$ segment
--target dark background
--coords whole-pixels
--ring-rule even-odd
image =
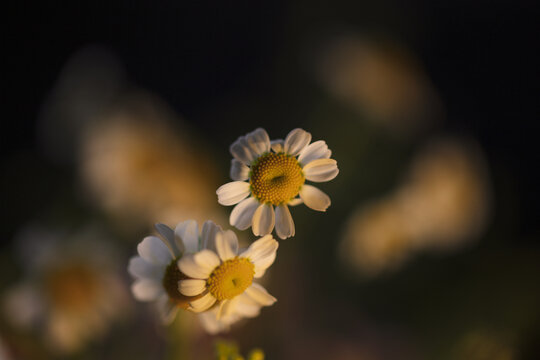
[[[316,1],[232,2],[202,2],[188,1],[77,3],[71,2],[48,4],[26,2],[11,6],[5,11],[4,56],[4,110],[1,134],[2,158],[2,218],[0,230],[2,249],[7,249],[18,228],[47,209],[59,197],[67,197],[75,172],[69,165],[50,162],[43,154],[37,138],[36,124],[41,107],[69,57],[84,46],[98,44],[107,48],[121,59],[131,82],[160,96],[195,129],[218,148],[226,149],[234,138],[261,125],[270,131],[308,124],[312,94],[320,92],[306,63],[313,45],[322,37],[338,31],[358,31],[389,37],[405,45],[415,53],[444,102],[446,118],[440,131],[471,136],[476,139],[485,153],[493,187],[494,207],[488,237],[504,251],[526,251],[532,247],[538,250],[540,209],[540,158],[538,148],[540,77],[538,73],[540,24],[537,4],[531,1],[370,1]],[[537,354],[538,329],[532,329],[523,341],[524,354]],[[378,302],[378,283],[365,289],[367,305]],[[486,275],[496,283],[501,271]],[[451,280],[466,278],[468,273],[458,273]],[[385,286],[400,286],[399,278]],[[330,320],[328,327],[341,328]],[[429,308],[424,315],[430,317]]]
[[[540,198],[536,187],[539,182],[539,153],[537,147],[540,83],[538,73],[538,44],[539,28],[537,4],[525,1],[387,1],[367,2],[349,1],[313,2],[303,1],[250,3],[162,1],[158,4],[151,2],[116,2],[105,4],[100,2],[47,4],[22,2],[5,11],[4,62],[5,111],[2,122],[3,186],[3,209],[7,216],[1,230],[2,238],[10,237],[22,221],[48,200],[31,192],[24,196],[19,190],[26,185],[54,189],[55,184],[44,184],[31,173],[11,174],[8,165],[24,154],[35,161],[31,168],[39,170],[41,159],[35,139],[35,124],[40,107],[69,56],[86,44],[103,44],[119,56],[133,82],[160,95],[198,128],[216,139],[225,131],[244,130],[241,121],[221,116],[216,112],[230,97],[240,94],[272,104],[263,112],[260,123],[285,121],[284,113],[292,109],[301,113],[302,95],[293,90],[309,80],[302,64],[305,47],[319,35],[337,28],[368,30],[392,35],[415,51],[444,100],[448,116],[445,126],[454,131],[473,134],[486,151],[492,171],[502,174],[499,186],[514,194],[514,202],[499,209],[505,217],[519,212],[519,222],[515,224],[521,239],[537,236]],[[290,84],[282,90],[284,71]]]

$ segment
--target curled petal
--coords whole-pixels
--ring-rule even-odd
[[[178,284],[178,291],[182,294],[188,296],[196,296],[200,294],[205,290],[206,282],[205,280],[193,279],[188,279],[184,280],[180,280]]]
[[[250,169],[249,168],[249,167],[242,162],[236,159],[232,159],[231,163],[230,176],[233,180],[238,181],[244,181],[248,179]]]
[[[330,158],[331,152],[328,148],[327,144],[322,140],[314,142],[303,149],[299,155],[298,160],[301,164],[306,165],[314,160],[321,159],[325,159]]]
[[[209,293],[207,293],[207,294],[196,300],[190,302],[190,309],[195,312],[202,312],[209,309],[216,301],[216,298],[214,297]]]

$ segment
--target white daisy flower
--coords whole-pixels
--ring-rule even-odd
[[[177,261],[185,254],[197,252],[205,248],[214,248],[214,238],[221,228],[211,221],[206,221],[203,225],[200,238],[197,222],[192,219],[178,224],[174,230],[163,224],[156,224],[156,228],[162,237],[150,236],[144,238],[137,248],[139,255],[132,258],[127,269],[136,280],[132,287],[133,294],[137,300],[150,302],[154,300],[163,323],[168,324],[174,320],[179,308],[190,310],[189,301],[199,298],[184,295],[179,292],[179,281],[188,277],[178,269]]]
[[[253,283],[253,279],[262,277],[267,269],[275,260],[278,243],[269,234],[254,242],[244,251],[239,253],[238,246],[238,240],[234,232],[228,230],[218,232],[215,238],[215,244],[216,250],[205,249],[193,254],[182,257],[178,263],[179,270],[191,278],[180,280],[178,288],[181,293],[186,296],[201,296],[195,300],[189,302],[191,309],[195,312],[203,312],[215,306],[215,319],[223,322],[218,324],[224,329],[241,317],[252,317],[257,316],[261,307],[271,305],[277,300],[260,285]],[[209,314],[203,320],[203,326],[206,319],[212,321]]]
[[[318,211],[326,211],[331,202],[329,196],[312,185],[305,184],[306,179],[313,182],[326,182],[336,177],[339,171],[336,160],[330,158],[331,152],[325,142],[321,140],[311,143],[311,134],[301,129],[293,129],[284,140],[276,140],[271,142],[265,129],[259,128],[245,136],[241,136],[229,147],[233,157],[230,174],[234,181],[221,186],[217,191],[219,203],[227,206],[237,204],[230,215],[230,224],[242,230],[252,227],[254,235],[261,236],[271,233],[275,224],[277,236],[284,239],[295,235],[295,226],[288,207],[304,203],[309,207]]]

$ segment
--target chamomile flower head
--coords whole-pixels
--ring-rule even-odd
[[[314,182],[326,182],[336,177],[339,171],[336,160],[330,158],[331,152],[325,142],[321,140],[311,143],[311,134],[301,129],[293,129],[284,140],[270,141],[268,134],[264,129],[259,128],[241,137],[229,147],[233,157],[230,175],[234,181],[221,186],[217,191],[219,203],[227,206],[236,204],[230,216],[230,224],[243,231],[251,226],[254,234],[260,236],[271,233],[275,226],[277,235],[282,239],[295,236],[295,226],[288,207],[304,203],[309,207],[318,211],[326,211],[331,202],[329,197],[316,187],[306,184],[306,180]]]
[[[245,250],[240,252],[238,248],[238,240],[234,232],[228,230],[218,232],[215,237],[215,250],[209,249],[204,249],[196,253],[183,256],[178,262],[178,266],[181,272],[191,279],[180,279],[178,289],[183,296],[196,297],[189,302],[190,310],[197,312],[203,312],[215,306],[215,320],[224,322],[218,325],[226,327],[240,318],[257,316],[261,307],[271,305],[277,300],[260,285],[253,283],[253,279],[262,277],[267,269],[275,260],[278,244],[271,235],[267,235],[255,241]],[[207,320],[212,321],[211,317],[202,321]]]
[[[210,220],[204,223],[200,236],[197,221],[189,220],[178,224],[174,230],[163,224],[157,224],[156,229],[162,237],[152,236],[145,237],[137,248],[139,256],[132,257],[127,270],[136,279],[132,287],[133,294],[137,300],[151,302],[155,302],[163,323],[167,324],[173,321],[179,309],[190,310],[190,302],[201,296],[187,296],[179,292],[179,281],[189,278],[178,268],[177,261],[187,254],[194,253],[208,247],[213,248],[214,238],[221,228]]]

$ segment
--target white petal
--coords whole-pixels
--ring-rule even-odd
[[[137,249],[140,256],[147,261],[153,264],[158,265],[167,265],[173,260],[173,255],[170,249],[165,244],[162,240],[155,236],[149,236],[144,238],[142,242],[138,244]]]
[[[207,294],[200,298],[191,302],[190,301],[191,310],[195,312],[202,312],[208,309],[216,302],[216,298],[214,297],[209,293],[207,293]]]
[[[216,246],[217,252],[223,262],[224,261],[233,258],[237,255],[238,249],[238,240],[236,235],[232,230],[221,231],[221,232],[217,233],[216,238]]]
[[[203,327],[208,333],[213,335],[221,332],[229,330],[229,324],[222,321],[217,321],[216,315],[213,311],[210,311],[199,314],[198,317]]]
[[[170,300],[167,294],[163,294],[163,295],[159,297],[156,303],[157,310],[159,314],[161,321],[164,325],[168,325],[172,323],[177,313],[179,308]]]
[[[284,152],[291,155],[295,156],[301,152],[309,143],[311,140],[311,134],[302,129],[298,128],[291,131],[287,136],[284,143]]]
[[[241,136],[231,145],[230,150],[231,154],[238,160],[244,163],[249,165],[255,158],[257,154],[254,153],[251,148],[247,141],[246,137]]]
[[[271,141],[271,148],[275,153],[279,153],[284,151],[284,140],[280,139],[276,140]]]
[[[295,235],[295,226],[291,215],[287,205],[282,204],[282,205],[277,206],[275,212],[276,222],[275,226],[277,235],[282,239],[286,239]]]
[[[336,160],[332,159],[317,159],[304,166],[303,171],[305,175],[306,179],[315,182],[322,182],[329,181],[335,178],[339,172]]]
[[[217,312],[216,316],[217,320],[221,320],[222,316],[227,315],[228,315],[229,311],[225,311],[228,306],[227,306],[230,302],[230,300],[225,299],[220,302],[217,307]]]
[[[254,300],[249,296],[245,293],[243,293],[238,296],[231,301],[235,301],[234,308],[231,312],[240,316],[245,317],[252,318],[258,316],[260,313],[260,309],[261,307],[259,303]]]
[[[185,255],[178,261],[178,265],[181,272],[188,276],[192,278],[201,279],[207,279],[210,274],[220,263],[219,257],[212,250],[204,249],[197,253]]]
[[[305,165],[309,163],[314,160],[321,159],[330,158],[332,152],[328,148],[327,144],[322,140],[314,142],[303,149],[299,155],[298,160],[301,164]]]
[[[330,198],[323,192],[317,188],[313,186],[304,184],[300,191],[300,196],[305,204],[312,209],[319,211],[325,211],[330,206],[331,202]]]
[[[185,280],[180,280],[178,286],[178,291],[182,294],[186,296],[196,296],[200,294],[204,291],[206,286],[206,282],[205,280],[193,279],[187,279]]]
[[[238,204],[234,207],[230,215],[230,225],[234,226],[240,230],[245,230],[252,225],[253,217],[256,210],[260,204],[255,198],[249,197]]]
[[[161,223],[158,223],[154,225],[156,229],[164,239],[166,244],[170,249],[174,255],[174,257],[179,257],[184,250],[183,248],[183,244],[177,244],[175,240],[174,231],[166,225]]]
[[[258,278],[262,276],[264,272],[274,261],[276,257],[276,252],[279,245],[277,241],[273,239],[271,235],[266,235],[251,244],[240,256],[247,258],[254,264],[255,268],[255,277]]]
[[[217,189],[218,201],[221,205],[230,206],[228,205],[233,205],[239,202],[249,195],[250,191],[250,186],[248,182],[240,181],[235,181],[223,185]]]
[[[256,210],[253,216],[252,228],[253,232],[256,236],[260,236],[265,235],[271,233],[274,227],[275,221],[275,216],[272,204],[261,204]]]
[[[250,168],[240,161],[236,159],[232,159],[231,163],[230,176],[233,180],[238,181],[244,181],[248,179]]]
[[[179,241],[178,242],[183,244],[184,249],[188,253],[193,253],[198,251],[199,247],[199,240],[198,235],[199,235],[197,222],[194,220],[189,220],[178,224],[175,229],[174,232]]]
[[[165,269],[165,267],[161,265],[156,265],[148,262],[139,256],[135,256],[130,259],[128,267],[128,272],[134,277],[139,278],[143,278],[152,279],[156,281],[160,281],[163,277]]]
[[[221,227],[212,221],[209,220],[204,223],[202,228],[201,235],[202,249],[216,250],[215,243],[215,237],[218,232],[221,231]]]
[[[153,301],[157,299],[161,295],[164,293],[164,289],[162,283],[151,280],[145,280],[138,280],[132,285],[131,289],[134,296],[137,300],[142,301]]]
[[[302,199],[300,198],[295,198],[291,200],[286,204],[289,206],[297,206],[303,203]]]
[[[260,285],[256,283],[252,283],[252,285],[246,289],[245,293],[254,300],[261,305],[265,306],[269,306],[275,303],[277,299],[268,293],[265,288]]]
[[[277,253],[273,251],[273,253],[268,254],[268,256],[260,258],[255,266],[254,271],[255,271],[254,276],[255,278],[259,278],[263,277],[266,271],[274,262],[276,258]]]
[[[258,128],[250,133],[246,135],[247,142],[251,148],[253,153],[260,155],[270,151],[270,140],[268,135],[266,131],[262,128]]]

